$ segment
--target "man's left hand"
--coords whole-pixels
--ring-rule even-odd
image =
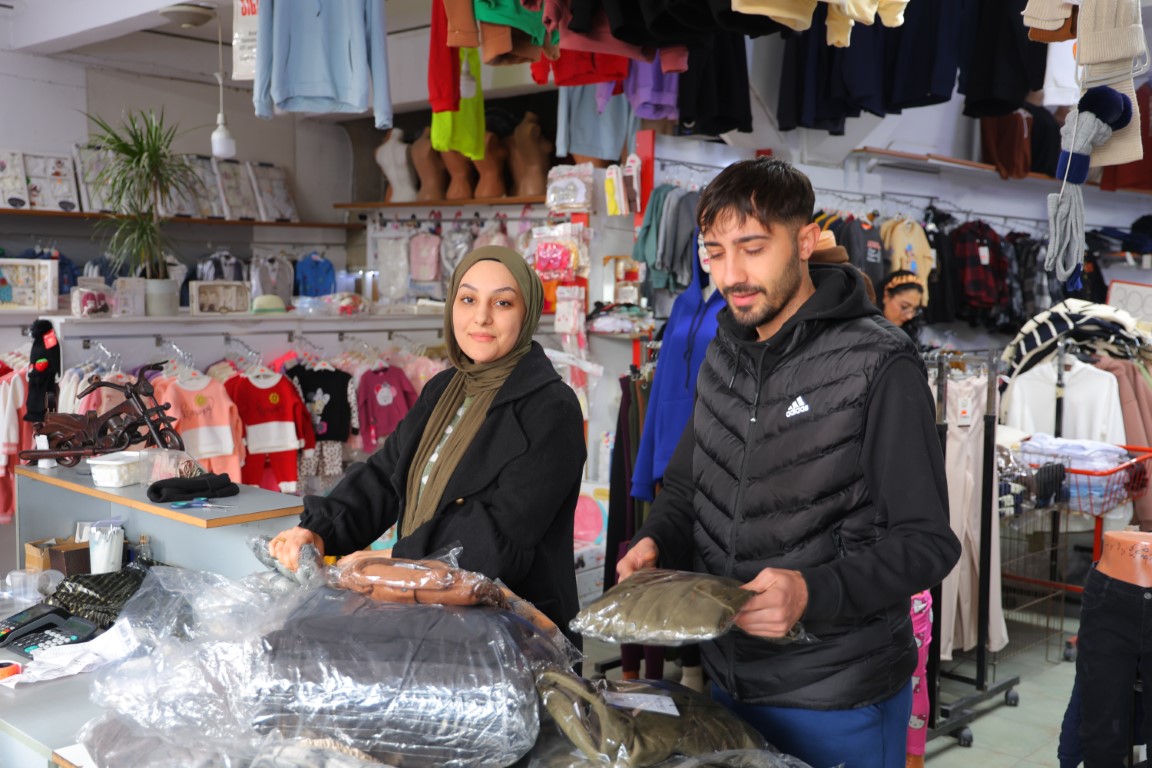
[[[765,568],[752,580],[741,588],[758,593],[747,602],[736,618],[736,624],[750,635],[777,638],[785,636],[799,620],[803,614],[808,602],[808,591],[806,582],[798,571],[772,568]]]

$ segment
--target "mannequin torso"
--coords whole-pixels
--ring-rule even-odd
[[[441,152],[441,158],[449,176],[449,183],[445,199],[452,200],[469,199],[474,197],[473,186],[473,179],[474,167],[472,161],[464,155],[456,151]]]
[[[388,184],[385,200],[394,203],[415,201],[417,197],[416,182],[408,155],[408,147],[405,143],[402,129],[393,128],[375,151],[375,160],[381,169]]]
[[[439,152],[432,148],[431,139],[431,128],[426,128],[420,138],[415,141],[411,148],[411,155],[420,183],[417,195],[417,200],[423,201],[444,200],[447,184],[447,174],[444,163]]]
[[[1102,552],[1097,568],[1101,573],[1114,579],[1143,587],[1152,587],[1152,533],[1129,531],[1112,531],[1103,533]]]
[[[542,135],[538,116],[528,111],[511,136],[506,139],[509,155],[509,162],[517,196],[543,195],[546,191],[549,160],[553,147],[552,143]]]
[[[479,179],[476,185],[475,194],[477,198],[496,198],[506,196],[506,186],[504,174],[507,151],[494,132],[488,131],[485,136],[484,159],[473,161],[479,174]]]

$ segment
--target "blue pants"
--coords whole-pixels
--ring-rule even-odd
[[[888,699],[873,705],[847,710],[814,710],[738,703],[713,683],[713,698],[746,720],[774,746],[783,752],[803,760],[815,768],[828,768],[842,764],[847,768],[904,768],[906,756],[906,738],[912,702],[912,687],[910,681],[901,691]]]

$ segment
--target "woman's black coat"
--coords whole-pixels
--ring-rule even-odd
[[[542,349],[535,341],[530,352],[520,361],[498,393],[483,424],[451,478],[433,518],[397,543],[392,551],[396,557],[421,559],[457,544],[462,547],[460,566],[500,580],[565,629],[578,609],[573,558],[573,520],[586,454],[582,412],[574,392],[558,375]],[[365,462],[354,464],[328,497],[306,496],[300,525],[322,537],[326,554],[340,556],[367,547],[402,517],[410,465],[431,412],[456,371],[451,368],[428,381],[412,409],[381,448]]]

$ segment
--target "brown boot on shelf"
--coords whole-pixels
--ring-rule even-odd
[[[925,755],[920,755],[908,753],[906,755],[906,768],[924,768],[925,764]]]

